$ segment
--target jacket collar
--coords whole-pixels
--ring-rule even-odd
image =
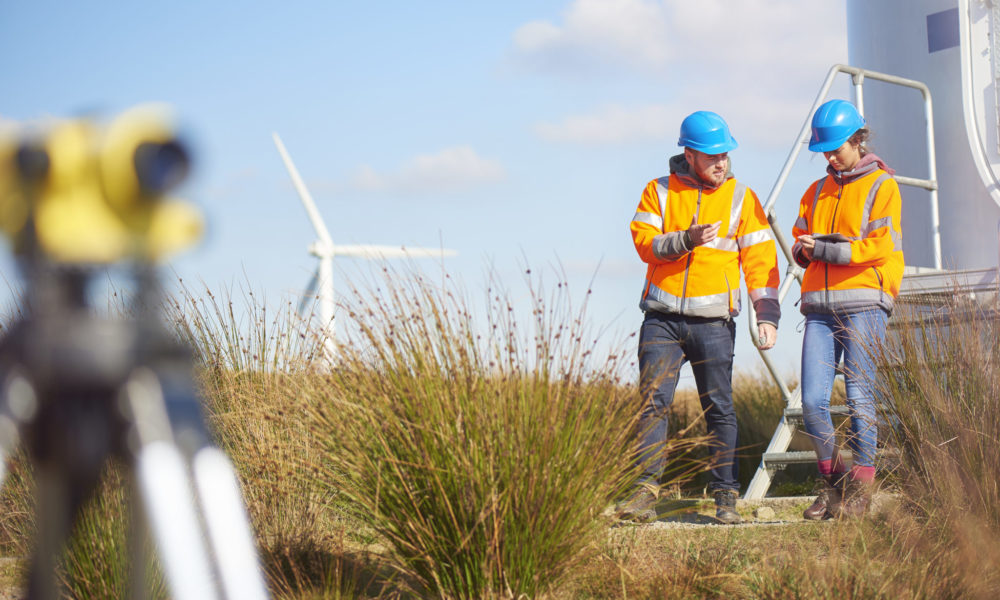
[[[692,171],[690,166],[683,153],[672,157],[669,159],[670,174],[676,175],[681,182],[691,187],[713,190],[718,188],[702,180]],[[732,170],[732,158],[730,157],[726,176],[726,180],[734,177]]]
[[[858,162],[852,170],[842,172],[834,170],[832,166],[827,165],[827,171],[839,185],[845,185],[870,174],[876,170],[881,169],[891,176],[895,174],[895,170],[885,164],[883,160],[873,153],[866,153]]]

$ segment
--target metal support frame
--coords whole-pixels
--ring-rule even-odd
[[[929,88],[922,82],[841,64],[835,64],[830,70],[812,106],[784,165],[763,207],[777,245],[786,258],[788,267],[778,292],[778,303],[783,302],[794,280],[801,282],[804,270],[795,263],[789,242],[778,225],[774,207],[790,173],[803,147],[808,144],[811,134],[811,119],[817,108],[826,100],[836,76],[841,73],[851,75],[856,106],[864,114],[864,100],[863,87],[866,79],[871,79],[918,90],[922,94],[926,121],[929,178],[924,179],[895,175],[895,180],[900,184],[929,190],[935,270],[941,269],[941,253],[933,114],[933,107]],[[760,464],[745,493],[745,498],[752,500],[763,498],[769,489],[775,471],[791,463],[814,462],[814,452],[786,452],[801,419],[801,387],[791,392],[767,353],[759,348],[757,317],[750,303],[748,322],[752,341],[765,365],[778,386],[786,405],[782,418],[777,426]],[[835,413],[843,407],[830,407]]]

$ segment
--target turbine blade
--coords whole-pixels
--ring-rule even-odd
[[[313,274],[309,281],[298,306],[297,313],[301,316],[305,316],[304,312],[308,304],[315,304],[316,301],[315,294],[320,271],[316,270]]]
[[[332,239],[318,210],[309,192],[300,176],[278,134],[275,131],[272,135],[274,142],[291,177],[295,188],[297,191],[315,230],[320,240],[331,246],[333,245]]]

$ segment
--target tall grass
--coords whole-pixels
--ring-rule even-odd
[[[882,396],[895,408],[885,419],[895,424],[892,441],[904,452],[898,478],[913,527],[923,528],[919,536],[910,535],[917,547],[942,547],[948,550],[931,558],[955,575],[956,593],[965,598],[994,598],[1000,595],[1000,445],[1000,309],[995,296],[988,302],[971,302],[959,293],[936,304],[908,308],[884,348],[886,375],[875,382]]]
[[[51,574],[66,598],[123,598],[131,595],[133,571],[139,560],[144,560],[144,588],[149,598],[167,598],[165,582],[155,560],[148,539],[137,539],[138,546],[130,543],[133,484],[122,464],[112,460],[107,466],[97,487],[75,516],[74,528],[67,540],[57,572]],[[0,501],[4,516],[0,523],[0,551],[5,556],[26,559],[35,552],[35,490],[30,460],[23,452],[7,459],[11,469],[5,481]],[[24,559],[16,568],[20,579],[27,579],[29,564]],[[131,555],[138,548],[143,548],[144,555],[137,557]]]
[[[323,344],[325,333],[313,327],[313,322],[307,318],[299,318],[288,301],[275,310],[269,307],[266,298],[255,292],[248,283],[240,287],[238,296],[232,287],[215,293],[205,285],[197,294],[184,281],[179,281],[177,293],[165,302],[166,317],[175,328],[180,339],[194,350],[198,361],[203,368],[232,373],[297,373],[308,369],[322,358]]]
[[[434,281],[413,272],[383,271],[372,283],[357,288],[339,309],[340,345],[335,363],[319,361],[323,340],[289,309],[271,311],[256,294],[233,300],[229,292],[179,295],[174,305],[179,335],[196,348],[210,426],[237,466],[271,590],[277,598],[588,598],[665,597],[690,598],[990,598],[1000,596],[1000,483],[1000,330],[994,309],[956,304],[920,314],[913,327],[898,330],[881,349],[887,366],[877,379],[879,396],[894,407],[892,441],[905,455],[892,479],[902,501],[898,510],[854,522],[755,529],[712,527],[695,530],[636,527],[612,528],[604,511],[635,475],[630,460],[639,402],[635,384],[621,367],[632,357],[603,342],[561,280],[547,286],[532,275],[522,299],[496,285],[480,311],[451,280]],[[68,597],[122,597],[130,558],[125,543],[130,487],[121,472],[112,469],[84,514],[61,571]],[[768,439],[783,407],[767,376],[742,373],[733,382],[743,447]],[[9,556],[28,556],[31,530],[30,468],[16,459],[1,497],[0,545]],[[671,427],[681,429],[701,420],[695,393],[679,391]],[[691,449],[675,438],[666,450],[678,457]],[[155,598],[164,592],[154,569],[148,586]]]
[[[98,488],[78,513],[74,531],[65,548],[59,579],[68,598],[126,598],[131,596],[133,585],[131,579],[140,572],[145,576],[141,586],[150,599],[168,598],[165,580],[154,556],[151,541],[132,529],[132,518],[143,518],[132,514],[138,505],[131,493],[134,487],[122,465],[113,460],[107,467]],[[140,556],[132,555],[141,547]]]
[[[309,317],[300,317],[288,302],[275,311],[246,285],[235,298],[233,288],[216,293],[206,288],[197,293],[183,285],[167,310],[180,338],[195,350],[208,421],[218,445],[231,457],[237,470],[270,588],[278,598],[302,598],[311,597],[352,598],[369,571],[378,570],[362,556],[349,557],[345,547],[345,531],[350,527],[343,522],[343,511],[335,507],[337,492],[317,483],[316,475],[320,445],[307,424],[308,398],[297,391],[316,377],[317,370],[327,365],[323,352],[325,329],[315,328]]]
[[[882,416],[890,424],[888,445],[903,449],[902,461],[889,476],[900,501],[893,507],[862,520],[778,529],[651,533],[624,541],[619,536],[603,550],[602,560],[587,570],[563,596],[569,598],[675,597],[680,598],[994,598],[1000,596],[1000,520],[996,508],[1000,502],[1000,371],[1000,309],[994,300],[981,305],[967,303],[957,296],[913,312],[901,306],[893,321],[898,324],[879,351],[884,367],[872,380],[881,401],[895,409]],[[734,392],[738,405],[742,394]]]
[[[0,551],[5,556],[27,556],[31,550],[30,541],[34,534],[34,501],[33,496],[34,484],[33,473],[26,453],[23,449],[7,458],[7,471],[0,494]]]
[[[599,516],[612,498],[617,497],[634,476],[629,460],[638,405],[634,386],[623,386],[620,376],[621,353],[597,355],[599,344],[585,316],[585,305],[576,309],[563,281],[547,292],[537,279],[530,283],[530,324],[524,329],[509,294],[499,287],[489,290],[485,322],[479,323],[455,283],[384,271],[382,280],[356,294],[342,310],[354,324],[331,373],[302,392],[316,396],[313,430],[325,447],[321,475],[331,489],[348,496],[359,517],[390,545],[393,564],[405,577],[399,581],[419,595],[452,598],[535,597],[559,585],[601,537],[608,523]]]
[[[362,558],[345,561],[336,514],[330,514],[328,491],[317,486],[309,470],[311,442],[301,418],[301,405],[287,381],[290,377],[306,377],[323,339],[290,309],[273,311],[252,291],[234,299],[231,291],[196,295],[184,286],[167,307],[167,320],[175,327],[179,338],[194,349],[208,421],[216,440],[236,464],[270,584],[277,597],[303,597],[318,590],[327,598],[340,589],[349,596],[361,572],[368,568]],[[68,542],[59,573],[63,593],[72,598],[109,598],[130,596],[128,576],[137,558],[128,542],[134,494],[125,464],[107,468],[95,494],[78,514],[74,535]],[[26,456],[19,455],[10,462],[12,469],[3,487],[0,540],[6,556],[30,557],[34,530],[34,492],[30,464]],[[147,569],[146,593],[152,598],[166,597],[162,579],[154,564]],[[115,295],[121,301],[108,308],[114,318],[127,318],[131,311],[123,296]]]
[[[742,489],[746,489],[760,464],[763,451],[768,445],[785,408],[785,403],[777,386],[769,374],[762,367],[754,371],[735,370],[732,384],[732,395],[737,418],[738,436],[737,458],[739,479]],[[671,436],[683,435],[695,440],[708,435],[696,389],[685,388],[677,390],[674,401],[670,408],[669,423]],[[804,467],[795,466],[779,472],[775,476],[775,485],[791,485],[805,481],[810,473],[815,472],[815,467],[808,465]],[[688,494],[697,493],[705,489],[710,480],[707,472],[692,479],[685,487]],[[790,449],[813,449],[803,434],[794,438]],[[709,458],[708,446],[704,446],[694,453],[695,458],[705,461]]]

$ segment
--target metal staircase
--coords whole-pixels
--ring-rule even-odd
[[[929,179],[920,179],[895,175],[897,183],[929,190],[935,273],[941,269],[941,251],[939,225],[933,115],[930,91],[926,85],[920,82],[873,71],[837,64],[831,68],[780,174],[763,207],[776,242],[786,258],[788,267],[778,293],[779,303],[783,302],[793,282],[801,282],[804,270],[797,265],[792,257],[791,246],[777,222],[774,206],[789,174],[803,147],[807,144],[811,134],[811,116],[826,99],[837,74],[850,74],[854,88],[855,103],[859,111],[864,115],[863,88],[866,78],[916,89],[922,93],[926,120]],[[776,471],[792,464],[816,462],[815,453],[811,451],[789,452],[788,448],[795,433],[802,424],[801,390],[790,391],[767,353],[757,348],[761,358],[780,390],[786,407],[756,472],[747,489],[744,497],[749,500],[761,499],[766,495]],[[751,338],[756,347],[758,338],[757,319],[751,303],[749,303],[749,323]],[[831,413],[836,416],[847,416],[849,412],[847,406],[830,406]],[[842,451],[841,455],[847,461],[850,457],[849,452]]]
[[[796,388],[784,410],[783,415],[767,448],[762,455],[761,463],[745,494],[746,499],[759,499],[764,497],[776,472],[794,464],[814,464],[816,460],[815,451],[789,451],[788,449],[796,431],[802,426],[803,418],[800,388]],[[850,412],[847,406],[832,405],[829,412],[835,417],[848,417]],[[846,462],[851,459],[851,451],[841,449],[841,457]]]

